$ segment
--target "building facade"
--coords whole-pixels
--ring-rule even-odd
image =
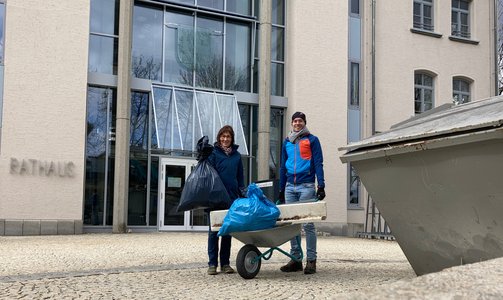
[[[196,163],[195,144],[203,134],[215,140],[215,133],[222,125],[229,124],[235,128],[248,182],[259,181],[257,168],[259,107],[260,73],[260,12],[271,12],[270,60],[267,64],[270,81],[269,179],[278,179],[281,142],[290,129],[290,115],[296,111],[306,112],[308,129],[320,138],[323,147],[328,211],[328,219],[319,227],[334,234],[351,235],[362,229],[366,216],[367,195],[356,174],[339,160],[338,147],[388,129],[393,124],[454,100],[461,103],[496,95],[495,6],[493,1],[455,1],[415,0],[392,3],[388,1],[212,0],[78,0],[64,1],[0,0],[0,74],[0,235],[67,234],[113,230],[120,218],[128,230],[207,230],[208,218],[202,211],[175,212],[185,180]]]

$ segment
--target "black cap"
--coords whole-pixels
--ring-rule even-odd
[[[294,119],[299,118],[303,119],[303,120],[307,125],[306,117],[304,113],[302,112],[295,112],[292,116],[292,123]]]

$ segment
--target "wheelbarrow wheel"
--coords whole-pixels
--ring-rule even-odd
[[[261,258],[255,259],[262,254],[255,245],[248,244],[243,246],[238,253],[236,263],[237,270],[241,277],[245,279],[252,279],[257,275],[260,270],[261,264]]]

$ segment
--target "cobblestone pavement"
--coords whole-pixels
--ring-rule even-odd
[[[262,267],[256,278],[244,281],[238,274],[219,274],[215,276],[207,275],[206,233],[172,233],[140,233],[119,235],[107,234],[89,234],[68,236],[0,237],[0,299],[40,299],[44,298],[73,299],[251,299],[261,298],[270,299],[331,299],[364,289],[379,289],[383,284],[412,279],[416,277],[397,243],[390,241],[335,237],[318,237],[318,273],[306,276],[300,272],[289,274],[280,272],[278,268],[289,259],[284,255],[275,251],[270,260],[262,262]],[[243,244],[234,239],[230,264],[235,265],[235,257]],[[289,248],[287,244],[280,247],[285,250]]]

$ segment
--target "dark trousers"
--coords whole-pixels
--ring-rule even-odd
[[[218,266],[219,248],[218,241],[219,243],[219,237],[217,236],[218,232],[212,232],[210,229],[208,236],[208,253],[209,259],[208,266]],[[230,265],[230,257],[231,241],[232,237],[230,235],[226,235],[221,237],[220,250],[220,266]]]

